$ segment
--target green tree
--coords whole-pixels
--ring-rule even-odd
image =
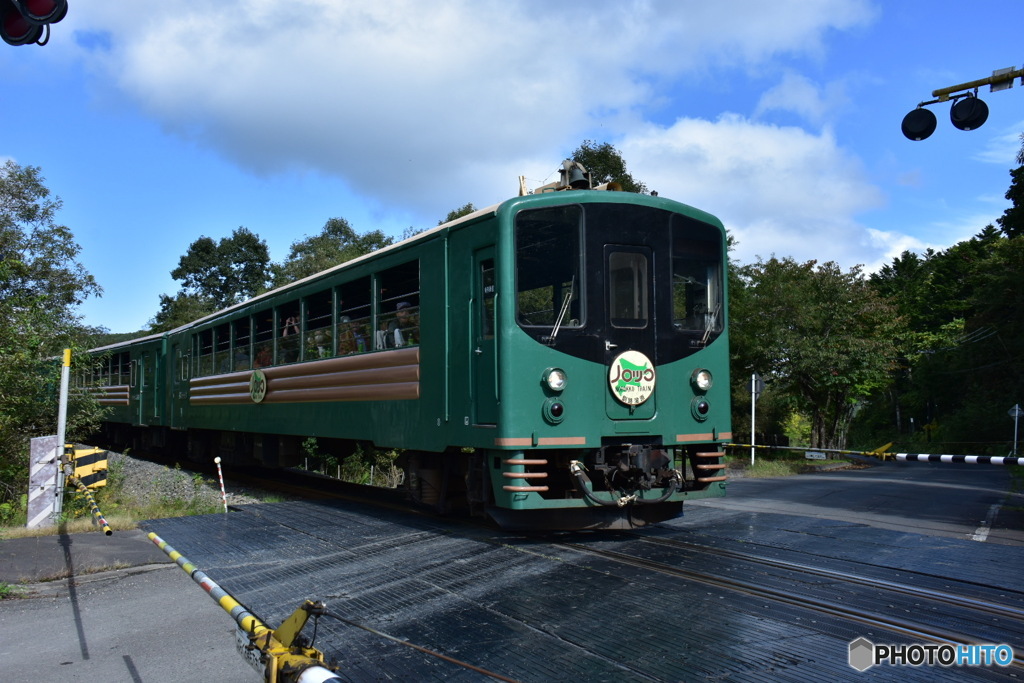
[[[740,268],[737,276],[743,283],[742,294],[731,299],[731,333],[738,360],[733,365],[746,375],[755,370],[761,373],[776,391],[788,396],[794,410],[810,418],[812,448],[845,448],[851,422],[858,407],[874,392],[889,382],[896,355],[895,338],[901,326],[894,309],[872,289],[858,267],[844,273],[834,261],[819,265],[814,260],[799,264],[793,260],[773,258]]]
[[[469,202],[464,205],[448,212],[448,213],[444,219],[438,221],[438,225],[453,221],[464,216],[471,214],[477,210],[472,202]]]
[[[59,198],[51,198],[38,167],[21,166],[9,160],[0,169],[0,317],[5,322],[0,328],[0,504],[19,498],[26,488],[29,438],[56,433],[59,363],[55,361],[65,347],[73,349],[72,361],[79,367],[89,362],[83,351],[83,333],[74,308],[89,296],[98,296],[102,290],[77,259],[80,249],[70,229],[55,222],[62,204]],[[83,438],[99,420],[100,408],[88,396],[76,395],[69,401],[68,438]]]
[[[599,144],[590,140],[585,140],[571,155],[572,160],[580,163],[591,173],[594,184],[598,185],[613,181],[618,182],[622,187],[623,191],[639,193],[647,193],[648,189],[644,183],[635,179],[626,171],[626,163],[621,154],[614,146],[606,142]]]
[[[214,304],[212,299],[200,295],[180,292],[174,296],[160,295],[160,308],[153,318],[149,320],[150,333],[164,332],[172,330],[215,312],[217,308]]]
[[[311,275],[392,244],[394,240],[379,230],[372,231],[361,234],[355,231],[345,218],[332,218],[327,221],[319,234],[293,242],[288,255],[282,263],[273,265],[273,286],[278,287]]]
[[[170,275],[181,283],[181,288],[175,296],[160,295],[159,311],[149,322],[151,332],[167,331],[254,296],[265,290],[270,277],[270,258],[266,242],[241,225],[231,235],[216,242],[211,237],[203,236],[193,242]]]
[[[178,267],[171,271],[171,276],[182,283],[182,293],[208,298],[216,309],[224,308],[256,295],[265,290],[269,277],[270,258],[266,242],[244,227],[239,226],[230,236],[215,243],[211,238],[204,236],[192,243],[185,255],[181,257]]]
[[[1008,237],[1013,237],[1024,235],[1024,144],[1016,159],[1021,165],[1017,168],[1010,171],[1012,181],[1010,187],[1005,195],[1006,200],[1010,200],[1012,204],[997,221],[1003,233]]]

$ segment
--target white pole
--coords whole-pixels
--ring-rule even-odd
[[[222,471],[221,464],[221,459],[219,456],[214,459],[217,468],[224,510],[225,513],[228,513],[228,506],[226,497],[226,493]]]
[[[1018,428],[1019,418],[1021,411],[1019,404],[1015,404],[1014,409],[1014,414],[1015,430],[1013,451],[1013,455],[1016,456],[1017,455],[1018,433]]]
[[[755,372],[751,377],[751,447],[750,451],[751,461],[751,466],[755,465],[755,435],[756,393],[756,380],[757,376]]]
[[[58,464],[56,478],[55,502],[53,516],[53,523],[58,525],[62,510],[65,472],[63,467],[66,465],[64,451],[66,435],[67,405],[68,399],[71,350],[66,348],[63,353],[63,361],[61,371],[61,382],[59,398],[57,434],[57,441],[54,461]]]

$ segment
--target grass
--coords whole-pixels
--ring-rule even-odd
[[[15,598],[20,597],[20,588],[6,582],[0,582],[0,600]]]
[[[770,460],[762,458],[755,458],[755,464],[751,467],[745,468],[745,476],[752,478],[768,478],[790,476],[798,474],[806,468],[806,462],[802,460]]]
[[[137,500],[127,495],[123,487],[124,481],[123,464],[112,460],[108,472],[107,485],[93,492],[98,506],[109,526],[114,531],[136,529],[140,520],[218,513],[223,511],[222,504],[205,502],[199,498],[181,499],[164,496],[157,498],[151,496],[146,500]],[[93,521],[89,504],[85,497],[76,491],[69,489],[65,492],[63,517],[59,525],[26,529],[26,513],[24,509],[4,519],[5,525],[0,527],[0,539],[21,538],[55,535],[62,533],[81,533],[101,530]],[[172,475],[184,480],[190,478],[194,490],[203,485],[203,478],[199,475],[188,475],[182,472],[176,472]]]
[[[793,476],[809,471],[811,461],[803,458],[756,457],[754,466],[749,465],[749,456],[726,456],[726,462],[739,463],[743,472],[743,476],[747,478],[771,478]],[[827,462],[843,462],[847,465],[846,461],[836,460],[831,460]]]

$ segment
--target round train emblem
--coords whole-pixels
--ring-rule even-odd
[[[260,369],[255,369],[252,373],[249,384],[249,391],[251,399],[254,403],[259,403],[263,401],[265,397],[267,389],[267,381],[264,373]]]
[[[656,382],[656,373],[653,364],[647,356],[637,351],[625,351],[617,356],[610,365],[608,378],[611,391],[617,400],[625,405],[632,406],[640,405],[649,399],[653,393]]]

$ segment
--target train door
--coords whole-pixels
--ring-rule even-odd
[[[496,323],[496,289],[494,247],[489,247],[474,251],[473,265],[472,304],[471,320],[472,330],[471,356],[472,408],[473,423],[479,425],[492,425],[497,423],[497,352],[495,339]]]
[[[656,411],[654,389],[656,382],[656,337],[654,271],[654,252],[647,246],[607,244],[603,247],[606,282],[604,299],[606,340],[605,352],[610,390],[606,395],[606,412],[610,418],[620,420],[653,418]]]
[[[187,400],[188,355],[182,352],[181,345],[176,343],[172,347],[171,357],[173,358],[173,367],[168,375],[170,380],[168,415],[168,425],[172,428],[180,428],[183,424],[183,416],[184,406]]]
[[[150,352],[144,352],[139,359],[139,375],[138,379],[140,395],[138,423],[142,425],[150,424],[156,410],[154,381],[155,367],[155,360]]]

